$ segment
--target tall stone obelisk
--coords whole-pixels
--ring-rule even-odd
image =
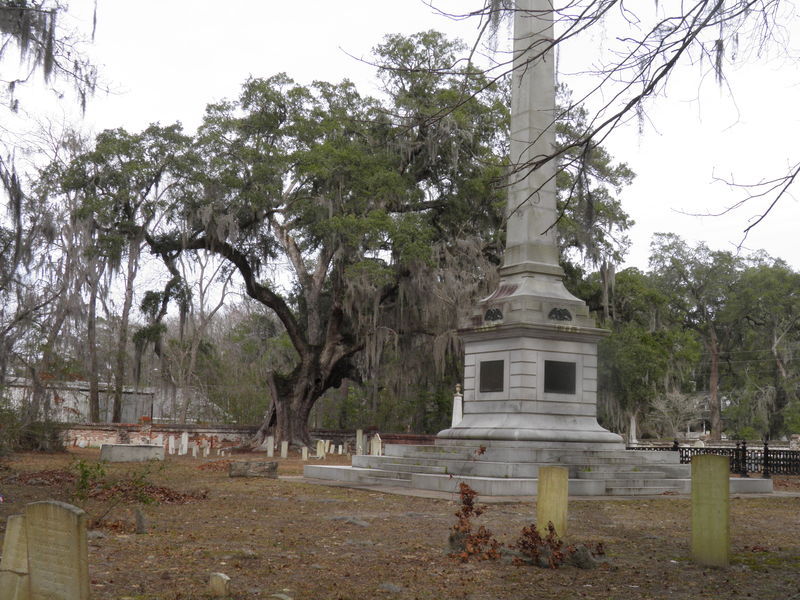
[[[534,170],[533,164],[553,153],[555,146],[555,80],[553,54],[553,13],[551,0],[517,0],[514,21],[514,68],[513,72],[510,151],[514,167],[508,193],[506,249],[498,289],[478,304],[468,326],[460,331],[465,344],[465,361],[463,418],[460,423],[438,434],[439,444],[462,440],[515,441],[534,446],[597,449],[624,447],[621,437],[600,427],[596,420],[597,341],[608,332],[597,328],[584,302],[570,294],[564,287],[554,224],[556,220],[556,161],[550,159]]]

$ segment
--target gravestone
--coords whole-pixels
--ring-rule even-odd
[[[229,589],[230,577],[222,573],[211,573],[209,580],[209,593],[214,597],[227,597],[230,593]]]
[[[30,596],[30,588],[28,568],[27,545],[27,540],[24,515],[10,515],[7,520],[5,536],[2,549],[2,560],[0,560],[0,597],[4,600],[28,600]]]
[[[196,443],[192,443],[191,446],[192,456],[193,458],[197,458],[198,456],[198,447]]]
[[[168,452],[170,455],[174,455],[176,449],[175,444],[175,440],[174,436],[170,435],[168,438],[168,442],[167,444],[168,448]]]
[[[273,457],[274,455],[274,437],[269,435],[266,439],[267,456],[269,457]]]
[[[89,600],[88,553],[86,527],[86,512],[76,507],[62,502],[52,501],[30,503],[26,507],[25,518],[30,584],[31,600]]]
[[[301,460],[303,461],[307,461],[308,459],[308,448],[304,445],[301,450]]]
[[[284,459],[288,458],[288,445],[289,447],[288,441],[282,441],[281,444],[281,448],[280,457]]]
[[[260,477],[277,479],[277,471],[278,463],[274,461],[234,461],[229,464],[229,477]]]
[[[382,441],[379,434],[377,432],[370,441],[370,454],[374,456],[382,456]]]
[[[180,440],[179,455],[186,455],[188,452],[188,447],[189,437],[188,432],[182,432]]]
[[[326,455],[326,443],[322,440],[318,440],[316,446],[316,458],[320,459],[324,459]]]
[[[152,443],[157,446],[164,446],[164,437],[161,433],[154,438],[154,439]]]
[[[341,444],[339,444],[337,449],[338,451],[336,452],[340,455],[344,454],[343,453],[343,445]]]
[[[727,567],[729,562],[730,538],[729,513],[730,513],[729,482],[730,459],[726,456],[708,455],[697,455],[692,457],[691,466],[692,536],[691,545],[692,559],[702,566]]]
[[[356,432],[356,455],[360,455],[364,454],[364,435],[362,429],[358,429]]]
[[[330,452],[331,440],[325,440],[324,443],[324,450],[325,454],[328,454]]]
[[[568,482],[569,471],[567,467],[547,466],[539,468],[538,477],[537,502],[537,528],[542,535],[546,535],[548,523],[552,522],[558,536],[562,538],[567,534]]]

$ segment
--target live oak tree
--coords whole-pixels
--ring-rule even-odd
[[[189,150],[179,129],[153,127],[139,135],[108,131],[99,138],[96,149],[76,160],[64,186],[82,191],[100,229],[121,239],[131,269],[141,242],[167,263],[178,253],[211,252],[238,271],[247,294],[275,312],[295,350],[297,360],[288,371],[273,370],[268,376],[272,402],[260,433],[274,425],[279,439],[308,444],[307,419],[311,407],[325,390],[369,370],[383,342],[380,331],[400,336],[424,330],[437,316],[428,299],[437,298],[449,311],[483,282],[480,262],[499,248],[496,238],[502,211],[501,195],[493,184],[502,172],[503,121],[508,113],[500,93],[476,78],[474,98],[444,120],[430,126],[428,116],[442,101],[460,91],[461,79],[434,77],[421,72],[415,76],[385,75],[386,102],[360,96],[351,83],[298,85],[283,75],[247,81],[238,99],[211,105]],[[400,61],[448,62],[456,46],[429,32],[412,41],[392,37],[378,50]]]

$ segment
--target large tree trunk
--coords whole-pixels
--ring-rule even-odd
[[[308,422],[310,413],[314,405],[327,389],[338,388],[351,367],[349,357],[351,353],[340,355],[330,361],[326,361],[318,350],[313,350],[300,358],[300,361],[291,374],[283,376],[274,372],[270,374],[269,381],[270,392],[272,397],[270,406],[258,431],[248,445],[252,448],[261,445],[268,435],[274,435],[276,443],[287,440],[292,447],[311,446]]]
[[[709,338],[706,344],[710,357],[709,394],[709,406],[711,430],[710,435],[710,439],[714,441],[720,441],[722,432],[721,409],[719,394],[719,345],[716,332],[712,325],[709,329]]]

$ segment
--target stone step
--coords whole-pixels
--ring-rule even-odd
[[[423,473],[448,474],[448,467],[441,465],[432,465],[404,464],[391,462],[382,465],[377,468],[395,472],[412,473]]]
[[[388,477],[372,477],[363,475],[358,478],[356,482],[365,485],[384,485],[398,487],[409,487],[409,479]]]
[[[384,456],[420,459],[428,459],[474,461],[529,463],[556,463],[563,452],[555,449],[531,448],[487,447],[482,452],[480,447],[468,446],[415,446],[399,445],[387,445],[384,450]]]
[[[387,478],[402,479],[406,481],[407,484],[411,478],[411,472],[409,471],[401,472],[401,471],[378,469],[362,469],[364,477],[365,476],[376,478]]]
[[[605,493],[606,495],[615,496],[647,496],[662,495],[668,492],[672,492],[677,491],[669,487],[620,487],[607,487]]]
[[[429,458],[425,459],[402,457],[359,455],[352,458],[353,467],[407,472],[436,473],[469,476],[511,478],[538,478],[539,467],[553,465],[553,463],[524,463],[496,462],[481,460],[466,460]],[[563,463],[559,466],[568,466],[572,478],[597,479],[611,479],[618,473],[633,473],[621,477],[636,477],[636,472],[641,479],[643,473],[655,473],[654,477],[688,477],[690,467],[686,465],[633,465],[616,463],[612,464],[586,464],[568,465]]]
[[[626,487],[653,488],[667,488],[672,489],[676,487],[673,480],[662,478],[637,478],[633,479],[621,478],[616,478],[614,479],[606,479],[605,481],[607,489],[611,488]]]
[[[439,459],[401,459],[397,457],[353,456],[353,466],[364,468],[391,469],[400,470],[398,465],[402,465],[404,471],[426,473],[435,473],[468,476],[508,478],[538,478],[539,467],[548,465],[544,463],[529,463],[495,462],[476,460]],[[570,469],[571,473],[575,469]]]
[[[623,471],[606,470],[600,471],[588,471],[577,470],[577,478],[584,479],[602,479],[607,481],[622,480],[637,480],[641,479],[656,480],[662,480],[666,478],[666,473],[659,471],[627,470]]]

